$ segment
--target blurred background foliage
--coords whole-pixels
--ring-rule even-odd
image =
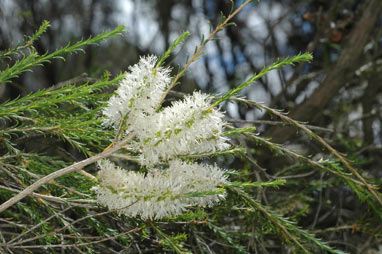
[[[329,141],[331,145],[346,156],[355,167],[362,168],[359,173],[381,185],[382,173],[382,66],[382,0],[315,0],[303,1],[281,0],[264,0],[249,5],[232,20],[237,26],[229,26],[217,35],[220,39],[207,44],[206,52],[200,60],[191,66],[190,71],[182,80],[182,85],[175,88],[181,92],[188,93],[195,89],[213,93],[224,93],[277,59],[307,51],[312,52],[315,59],[310,63],[300,63],[293,67],[286,67],[272,71],[253,85],[243,90],[241,94],[251,100],[288,112],[293,119],[307,122],[315,132]],[[175,73],[178,65],[182,65],[200,42],[210,31],[209,21],[214,27],[218,22],[220,12],[227,14],[231,8],[231,1],[191,0],[132,1],[126,0],[49,1],[43,0],[0,0],[0,51],[16,46],[26,34],[32,34],[45,19],[51,21],[51,28],[34,44],[38,53],[51,52],[71,41],[76,41],[126,23],[127,34],[85,49],[86,53],[70,55],[65,61],[57,60],[19,76],[11,83],[0,86],[0,101],[5,102],[41,89],[61,84],[67,80],[86,81],[100,78],[106,70],[115,76],[137,61],[140,55],[151,54],[161,55],[183,31],[189,30],[192,35],[181,48],[177,49],[170,59]],[[289,184],[278,190],[256,190],[253,194],[260,201],[277,208],[278,212],[296,219],[302,227],[310,229],[331,244],[352,253],[378,253],[382,248],[381,231],[381,217],[372,213],[350,188],[326,173],[315,171],[308,165],[300,163],[281,154],[273,155],[268,147],[247,139],[237,139],[237,143],[247,148],[246,158],[225,158],[218,163],[225,163],[226,167],[241,169],[248,179],[258,181],[285,178]],[[328,159],[332,156],[309,136],[287,127],[264,111],[235,102],[222,105],[227,112],[227,120],[239,127],[255,125],[260,135],[314,160]],[[288,249],[284,248],[271,237],[261,234],[250,237],[241,235],[237,231],[233,237],[249,239],[240,243],[252,253],[288,253]],[[203,249],[209,247],[210,251],[232,253],[229,249],[225,251],[208,241],[208,231],[221,232],[218,226],[205,222],[203,231],[193,231],[193,227],[187,228],[189,234],[193,233],[194,241],[203,238]],[[248,232],[257,232],[261,218],[251,216],[240,218],[242,225],[235,224],[235,220],[239,215],[231,212],[232,221],[223,214],[218,215],[213,219],[222,220],[231,225],[231,230],[235,231],[235,226],[246,226]],[[137,238],[136,247],[131,241],[126,241],[136,253],[144,253],[141,246],[146,246],[146,252],[156,251],[148,229]],[[92,229],[103,233],[113,228],[105,229],[95,220]],[[41,146],[50,146],[52,141],[48,141],[28,150],[40,152]],[[124,249],[120,246],[125,240],[121,237],[118,243],[113,242],[115,249]],[[166,230],[177,233],[178,228],[169,225]],[[76,152],[70,149],[70,154],[76,158],[82,157]],[[77,207],[77,214],[86,214],[83,208]],[[49,165],[43,163],[37,167],[48,169]],[[230,240],[221,235],[222,240],[231,244]],[[2,70],[8,63],[1,63]],[[110,216],[107,223],[114,223]],[[137,222],[127,220],[131,225]],[[261,230],[267,230],[266,224]]]

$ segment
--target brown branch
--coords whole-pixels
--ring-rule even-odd
[[[95,206],[90,206],[85,204],[83,205],[80,203],[96,203],[96,201],[95,200],[81,199],[70,199],[52,196],[50,195],[46,195],[38,193],[33,192],[29,195],[36,198],[37,198],[41,200],[42,199],[53,202],[65,204],[69,203],[73,203],[78,206],[83,207],[89,208],[93,208]],[[20,193],[21,191],[13,188],[0,185],[0,189]],[[39,201],[42,202],[44,201]]]
[[[337,95],[339,90],[346,84],[346,77],[355,71],[356,63],[363,53],[363,49],[367,43],[371,33],[375,26],[378,17],[382,10],[382,0],[369,0],[365,3],[365,7],[361,18],[351,32],[344,48],[336,64],[333,66],[323,82],[313,93],[309,98],[299,105],[291,112],[290,117],[299,121],[311,121],[326,107],[333,97]],[[274,142],[281,143],[287,140],[295,134],[295,130],[293,128],[279,127],[273,127],[266,135],[270,136]]]
[[[27,196],[32,194],[35,190],[53,180],[61,176],[74,172],[81,170],[84,167],[98,161],[99,160],[107,157],[111,155],[120,149],[128,143],[130,139],[133,135],[133,133],[129,133],[131,134],[124,139],[124,140],[116,144],[109,149],[101,153],[84,160],[78,162],[54,172],[38,180],[16,195],[2,204],[0,206],[0,213],[7,209],[11,206],[15,204],[19,201]]]

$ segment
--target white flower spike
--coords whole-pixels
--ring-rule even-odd
[[[123,121],[125,121],[128,131],[132,131],[135,127],[135,123],[139,118],[144,117],[153,113],[155,108],[159,102],[164,92],[171,80],[170,73],[170,69],[160,67],[155,70],[155,65],[157,61],[157,56],[148,56],[146,57],[141,57],[139,63],[129,67],[129,72],[126,73],[126,77],[121,81],[120,86],[116,91],[116,95],[112,96],[109,101],[108,106],[104,108],[103,113],[106,117],[104,123],[107,126],[114,126],[117,130]]]
[[[100,170],[98,177],[101,184],[95,188],[99,203],[113,209],[118,209],[120,213],[133,217],[139,216],[143,219],[159,219],[179,215],[192,206],[210,207],[225,198],[225,194],[217,194],[218,186],[228,182],[223,170],[215,166],[206,165],[195,163],[186,163],[179,160],[177,156],[221,151],[229,148],[228,139],[223,134],[223,113],[211,107],[211,99],[208,95],[197,92],[164,108],[159,112],[155,112],[155,107],[159,104],[162,97],[171,80],[169,74],[171,70],[164,68],[159,68],[155,70],[156,56],[141,57],[139,63],[129,68],[127,75],[103,112],[106,117],[104,124],[119,130],[122,126],[125,131],[130,132],[134,131],[136,137],[128,144],[132,151],[140,154],[140,161],[142,165],[151,168],[159,164],[169,164],[168,168],[164,170],[158,170],[156,174],[152,172],[145,174],[123,170],[105,159],[99,162]]]
[[[116,166],[108,160],[103,160],[98,163],[101,169],[98,175],[101,184],[96,190],[99,203],[106,206],[110,209],[119,209],[118,213],[133,217],[139,216],[143,219],[159,219],[178,215],[186,211],[189,206],[211,206],[225,198],[225,194],[219,194],[193,197],[186,194],[197,192],[209,192],[218,190],[217,186],[228,182],[223,171],[215,166],[198,164],[189,164],[178,160],[170,162],[168,169],[158,174],[149,173],[146,175],[139,173],[124,170]]]
[[[227,142],[228,139],[222,135],[224,122],[222,113],[215,109],[210,109],[210,96],[196,91],[193,95],[185,97],[183,101],[176,101],[169,107],[164,108],[163,111],[153,115],[144,122],[141,122],[137,129],[137,136],[140,140],[134,146],[142,151],[141,162],[144,165],[154,165],[162,161],[173,159],[178,155],[184,155],[220,151],[228,149],[230,146]]]

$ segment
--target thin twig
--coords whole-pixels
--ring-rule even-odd
[[[99,216],[108,214],[121,210],[125,209],[137,203],[140,200],[136,200],[136,201],[132,203],[127,206],[121,208],[109,210],[104,212],[93,214],[88,215],[84,217],[78,219],[70,223],[65,225],[64,227],[57,229],[52,232],[41,235],[40,235],[14,243],[14,245],[20,244],[28,242],[45,237],[57,234],[58,233],[75,224],[82,221],[87,219],[92,218]]]
[[[68,84],[73,84],[85,82],[96,82],[97,80],[97,79],[89,77],[87,73],[83,73],[78,76],[72,78],[68,80],[60,82],[53,86],[52,86],[46,90],[56,90],[65,86],[70,85]]]
[[[378,194],[377,194],[366,180],[350,165],[347,159],[340,155],[338,151],[328,144],[324,139],[313,132],[302,124],[286,116],[280,112],[264,105],[243,99],[239,98],[231,98],[231,99],[245,103],[265,110],[279,117],[283,120],[306,132],[310,136],[317,140],[320,143],[336,157],[344,164],[346,168],[364,184],[368,190],[375,198],[382,207],[382,201]]]
[[[40,194],[38,193],[32,192],[30,195],[30,196],[46,200],[54,202],[66,204],[71,202],[76,203],[76,202],[81,203],[95,203],[97,202],[93,200],[83,199],[69,199],[57,197],[49,195]],[[22,191],[17,189],[16,189],[0,185],[0,189],[2,189],[14,192],[20,193]],[[87,205],[84,205],[78,204],[78,206],[90,208],[92,208]]]
[[[211,41],[216,34],[223,29],[224,26],[237,14],[248,4],[254,0],[247,0],[242,4],[233,12],[220,24],[219,24],[203,43],[200,45],[192,56],[187,62],[184,66],[182,70],[178,73],[172,81],[169,86],[163,94],[160,101],[156,107],[155,110],[156,111],[159,109],[165,98],[171,89],[176,85],[179,78],[183,76],[185,72],[191,64],[197,60],[198,60],[202,53],[202,51],[208,42]]]
[[[176,250],[176,252],[181,254],[185,252],[182,252],[174,242],[165,235],[167,234],[165,234],[150,221],[148,221],[151,226],[164,238],[165,238],[168,243]]]
[[[117,235],[105,238],[100,240],[82,243],[72,244],[61,244],[41,245],[14,245],[6,246],[9,248],[16,249],[20,248],[24,249],[41,248],[45,249],[50,248],[72,248],[84,246],[91,245],[111,240],[115,239],[121,236],[133,233],[141,230],[143,228],[141,227],[137,227],[133,229],[126,232],[121,233]]]
[[[291,240],[298,246],[306,253],[310,253],[297,239],[294,235],[289,232],[287,228],[283,225],[268,212],[262,205],[257,202],[253,200],[245,193],[237,188],[230,187],[229,189],[234,192],[241,197],[244,198],[244,201],[249,203],[254,206],[262,213],[275,225],[280,229],[280,234],[281,232],[283,236],[286,241],[289,242],[289,238]],[[292,245],[289,246],[293,247]]]
[[[321,164],[308,158],[290,150],[286,148],[275,144],[265,139],[249,133],[245,132],[241,133],[248,137],[256,140],[267,145],[268,146],[278,150],[282,151],[295,158],[299,160],[303,161],[319,168],[330,172],[335,175],[344,179],[352,182],[358,185],[365,185],[365,184],[345,175],[344,175]],[[231,127],[226,127],[229,128],[233,128]]]
[[[283,126],[287,125],[291,125],[293,124],[282,122],[284,121],[278,121],[260,120],[247,120],[231,119],[227,119],[227,121],[232,123],[251,124],[257,124],[276,125],[283,125]],[[335,131],[331,129],[321,127],[317,126],[309,125],[304,125],[308,128],[312,130],[321,131],[325,132],[334,133]]]
[[[0,213],[16,203],[27,196],[32,194],[35,190],[53,180],[64,175],[81,170],[84,167],[98,161],[111,155],[120,149],[127,144],[132,137],[134,133],[130,133],[124,140],[116,144],[109,149],[101,153],[79,162],[75,163],[70,166],[63,168],[48,175],[38,180],[34,183],[7,201],[0,205]]]
[[[28,233],[39,227],[43,224],[46,223],[50,220],[58,216],[59,214],[60,213],[56,213],[42,221],[29,229],[26,231],[20,234],[14,238],[10,241],[7,243],[10,244],[21,238]],[[59,212],[62,213],[63,213],[70,209],[71,209],[77,206],[70,206],[66,208],[63,210]]]

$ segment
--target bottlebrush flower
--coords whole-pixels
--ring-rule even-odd
[[[182,155],[221,151],[226,149],[230,146],[226,141],[229,139],[222,135],[224,122],[222,113],[212,107],[210,110],[210,103],[211,99],[208,95],[196,92],[192,96],[185,96],[184,100],[175,102],[169,107],[164,108],[163,111],[153,115],[143,121],[138,121],[136,134],[139,140],[133,146],[139,149],[142,153],[141,160],[143,165],[153,165],[159,162],[172,159],[178,155]]]
[[[103,123],[107,126],[114,126],[117,130],[123,121],[126,121],[126,126],[129,131],[133,130],[135,126],[135,121],[141,117],[145,117],[148,115],[153,113],[156,106],[159,103],[163,93],[171,81],[170,75],[170,69],[160,67],[154,70],[157,60],[157,56],[149,56],[145,57],[141,57],[139,63],[129,67],[129,72],[126,73],[126,77],[121,81],[120,86],[116,91],[116,95],[112,96],[109,101],[108,105],[104,108],[103,113],[106,117]]]
[[[228,183],[224,171],[215,166],[192,163],[185,163],[179,160],[171,161],[168,169],[162,170],[155,174],[151,173],[144,174],[124,170],[116,166],[108,160],[103,160],[98,163],[101,169],[98,175],[101,184],[96,188],[98,202],[106,206],[110,209],[119,209],[118,212],[132,217],[139,216],[143,219],[160,219],[164,217],[176,216],[186,211],[189,206],[211,206],[225,197],[225,194],[216,194],[204,196],[193,197],[189,193],[217,191],[218,185]]]
[[[206,164],[192,163],[187,163],[180,160],[174,160],[169,162],[169,167],[166,174],[170,175],[173,179],[181,178],[183,190],[180,192],[184,193],[199,192],[205,192],[216,191],[218,190],[217,185],[228,184],[228,181],[224,171],[216,166]],[[209,207],[220,201],[220,200],[225,198],[225,194],[215,194],[213,195],[208,195],[200,197],[190,197],[186,199],[187,203],[191,205],[195,205],[205,207],[205,206]]]
[[[228,183],[223,171],[215,166],[183,162],[177,159],[177,155],[186,155],[220,151],[228,148],[227,138],[223,136],[223,113],[211,107],[211,99],[208,95],[197,92],[190,96],[186,96],[183,100],[174,102],[170,107],[165,107],[161,112],[155,112],[155,108],[160,102],[162,96],[171,79],[169,75],[170,70],[162,67],[155,70],[156,56],[141,57],[139,63],[129,68],[127,75],[103,112],[106,117],[104,124],[119,129],[123,124],[127,132],[135,131],[135,138],[129,143],[129,147],[134,151],[141,154],[141,164],[152,167],[157,164],[169,164],[168,168],[150,172],[146,174],[123,170],[107,160],[100,161],[99,165],[101,169],[98,175],[101,184],[95,189],[99,203],[126,215],[132,217],[139,216],[143,219],[157,219],[178,215],[185,211],[191,206],[211,206],[225,198],[224,194],[216,194],[219,190],[217,186]]]

